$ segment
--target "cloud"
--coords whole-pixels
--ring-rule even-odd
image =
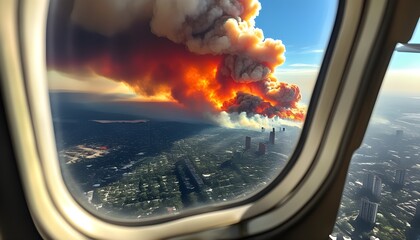
[[[292,75],[300,75],[298,76],[305,75],[317,75],[318,71],[319,73],[319,68],[311,67],[291,67],[289,68],[280,68],[276,69],[274,75],[281,78],[285,76]],[[287,81],[289,80],[288,78]]]
[[[307,64],[301,63],[298,63],[294,64],[290,64],[289,67],[300,67],[298,68],[305,67],[313,68],[317,68],[321,67],[317,64]]]
[[[307,53],[322,53],[326,51],[323,49],[315,49],[307,51]]]
[[[302,53],[323,53],[326,51],[323,49],[315,49],[311,50],[305,51]]]
[[[290,46],[287,46],[288,48],[287,54],[289,55],[298,54],[296,55],[307,54],[321,54],[325,52],[325,49],[315,49],[303,48],[291,50]]]

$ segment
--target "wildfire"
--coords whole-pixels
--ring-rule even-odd
[[[75,65],[79,65],[80,69],[88,69],[94,73],[126,84],[138,94],[145,97],[164,96],[198,112],[244,112],[248,115],[259,114],[271,118],[275,116],[296,120],[303,120],[305,116],[304,109],[297,104],[301,98],[298,86],[278,81],[273,74],[276,68],[284,62],[285,47],[280,40],[266,39],[261,29],[255,28],[255,19],[262,5],[256,0],[240,0],[222,1],[218,0],[170,1],[144,1],[143,5],[148,7],[150,13],[144,14],[145,9],[137,9],[136,0],[127,1],[127,7],[131,7],[131,12],[143,13],[141,21],[132,14],[125,15],[121,8],[113,7],[114,1],[106,1],[102,3],[111,6],[101,8],[106,10],[88,13],[83,11],[85,4],[92,5],[92,1],[82,0],[75,0],[75,6],[72,13],[72,20],[80,29],[68,39],[63,39],[69,45],[85,51],[76,53],[71,49],[57,48],[58,56],[49,57],[48,66],[66,71],[75,69]],[[121,19],[116,19],[112,26],[102,26],[100,19],[121,14]],[[87,36],[95,39],[95,45],[82,39]]]

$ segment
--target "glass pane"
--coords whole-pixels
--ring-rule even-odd
[[[334,22],[337,5],[336,1],[316,1],[198,0],[188,1],[138,0],[104,1],[77,0],[73,1],[51,1],[48,20],[47,41],[48,77],[52,112],[58,152],[64,180],[76,199],[89,210],[110,216],[126,219],[143,219],[163,215],[174,215],[186,210],[244,200],[262,190],[279,174],[291,156],[300,134],[309,101]]]
[[[388,69],[378,98],[362,145],[356,152],[351,161],[343,196],[332,239],[350,239],[379,239],[383,240],[404,239],[420,239],[420,233],[420,80],[420,53],[395,51]],[[420,43],[420,27],[418,27],[410,43]],[[399,44],[396,49],[404,51]]]

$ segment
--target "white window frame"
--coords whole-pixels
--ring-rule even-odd
[[[111,222],[99,218],[79,205],[67,188],[62,177],[56,150],[49,101],[46,71],[46,22],[49,0],[1,0],[0,5],[0,13],[4,19],[0,22],[0,63],[5,65],[3,76],[7,81],[1,82],[10,124],[12,138],[28,204],[35,223],[43,236],[55,239],[83,239],[87,238],[104,239],[160,239],[177,237],[184,238],[195,236],[204,239],[212,239],[222,237],[237,238],[261,233],[282,225],[284,229],[301,212],[310,205],[313,199],[326,181],[334,166],[351,117],[352,106],[355,102],[371,54],[383,23],[387,17],[386,12],[391,0],[343,0],[344,8],[337,37],[328,64],[323,66],[325,73],[319,98],[309,106],[315,109],[301,149],[293,155],[298,159],[284,178],[267,194],[253,202],[225,209],[188,216],[150,225],[140,225]]]

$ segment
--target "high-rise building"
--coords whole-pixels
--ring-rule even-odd
[[[395,173],[394,182],[394,183],[398,185],[403,186],[405,182],[405,178],[406,170],[404,169],[397,169]]]
[[[251,148],[251,137],[247,136],[245,138],[245,150],[247,150]]]
[[[363,180],[363,189],[367,189],[365,190],[371,191],[373,188],[375,175],[370,173],[366,175],[365,176]]]
[[[270,144],[274,144],[275,142],[275,129],[274,127],[272,132],[270,132],[269,137],[269,142]]]
[[[372,196],[376,198],[380,198],[382,190],[382,180],[377,175],[369,173],[369,174],[366,175],[363,181],[363,189],[371,194],[372,194]]]
[[[265,144],[261,142],[259,144],[258,152],[260,155],[264,155],[266,152],[266,144]]]
[[[380,177],[379,179],[379,177],[375,175],[374,187],[372,193],[373,196],[378,199],[381,197],[382,187],[382,181]]]
[[[420,202],[417,202],[416,210],[415,214],[415,218],[420,220]]]
[[[358,217],[359,217],[359,219],[368,223],[373,224],[376,222],[376,217],[378,208],[378,204],[373,202],[371,202],[366,198],[362,198],[361,203],[361,205]]]
[[[274,144],[274,134],[275,133],[271,132],[269,134],[269,142],[270,144]]]

